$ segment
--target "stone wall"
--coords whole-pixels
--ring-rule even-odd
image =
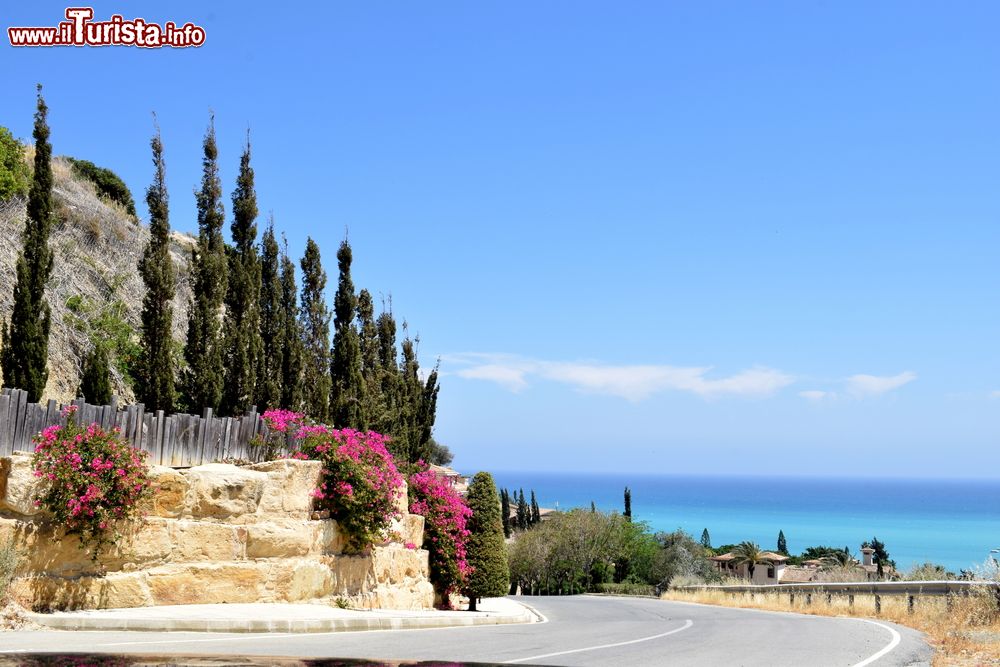
[[[425,609],[434,604],[426,550],[404,548],[404,543],[422,544],[423,516],[406,514],[405,495],[401,502],[402,519],[394,523],[395,538],[360,555],[344,554],[344,541],[336,522],[312,510],[312,491],[316,488],[322,464],[315,461],[279,460],[243,467],[216,463],[187,469],[152,468],[154,492],[145,509],[148,518],[132,527],[113,548],[104,550],[95,562],[74,536],[64,536],[33,503],[38,482],[31,473],[30,456],[17,454],[0,460],[0,540],[13,536],[23,556],[22,578],[15,583],[15,596],[24,605],[36,609],[81,609],[205,603],[282,602],[332,603],[341,599],[356,608]]]

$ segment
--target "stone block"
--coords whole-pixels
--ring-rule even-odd
[[[15,453],[14,455],[2,459],[0,471],[4,479],[3,494],[0,500],[3,509],[25,516],[35,516],[41,514],[43,510],[34,504],[35,499],[44,486],[44,481],[34,476],[30,455],[26,454]]]
[[[187,492],[185,513],[195,518],[209,518],[219,520],[230,520],[256,514],[267,477],[266,473],[226,464],[208,464],[191,468],[183,472],[187,480]]]
[[[308,519],[313,511],[313,491],[318,487],[323,463],[316,461],[306,461],[290,459],[282,459],[247,466],[247,470],[264,473],[266,477],[258,509],[259,516],[280,516],[303,519]]]

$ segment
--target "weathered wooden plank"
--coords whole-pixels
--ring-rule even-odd
[[[9,456],[12,450],[8,426],[10,399],[9,391],[4,391],[0,396],[0,456]]]
[[[17,399],[16,416],[13,437],[13,450],[23,450],[23,442],[26,412],[27,392],[23,390],[16,390]]]
[[[135,421],[137,425],[137,430],[135,434],[135,446],[140,447],[144,446],[149,432],[144,432],[143,426],[145,414],[144,405],[140,403],[136,408]]]

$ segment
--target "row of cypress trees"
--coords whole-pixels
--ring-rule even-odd
[[[500,497],[503,532],[506,537],[510,537],[514,530],[525,530],[541,521],[540,509],[533,488],[530,492],[530,503],[526,499],[523,489],[512,493],[506,489],[501,489],[499,493]]]
[[[141,354],[137,362],[137,398],[150,410],[201,412],[205,407],[224,415],[242,414],[251,407],[301,410],[318,420],[361,430],[372,429],[391,435],[394,454],[410,462],[430,458],[434,445],[431,437],[439,388],[436,366],[423,380],[417,357],[417,341],[406,335],[397,346],[397,326],[390,307],[376,317],[372,296],[366,289],[356,294],[351,276],[352,250],[346,239],[338,249],[338,283],[334,302],[332,347],[330,340],[330,316],[325,299],[326,277],[317,243],[309,238],[301,262],[301,292],[297,289],[295,264],[278,244],[272,217],[258,247],[258,211],[248,134],[232,199],[231,246],[222,238],[225,216],[213,117],[203,140],[202,177],[197,199],[198,239],[191,258],[193,291],[182,354],[171,334],[177,277],[170,253],[169,201],[163,143],[158,126],[150,144],[154,173],[145,195],[150,215],[150,239],[137,266],[146,287],[141,316]],[[46,105],[39,85],[34,125],[35,157],[22,250],[17,261],[12,318],[0,333],[3,385],[27,390],[30,401],[40,401],[46,384],[50,310],[44,292],[53,268],[53,254],[48,243],[53,219],[51,149]],[[107,352],[97,345],[83,365],[81,390],[89,401],[104,402],[110,393]]]
[[[397,325],[390,309],[375,317],[373,299],[367,290],[356,293],[351,274],[352,250],[346,238],[337,250],[338,280],[334,301],[332,346],[330,336],[331,315],[325,297],[327,279],[318,244],[309,237],[301,262],[301,291],[296,290],[296,267],[277,240],[272,217],[257,245],[257,206],[249,134],[243,151],[232,200],[231,247],[225,243],[221,232],[225,220],[213,118],[204,139],[201,188],[196,192],[199,236],[191,260],[194,289],[178,392],[170,390],[176,371],[169,349],[173,279],[169,250],[169,226],[162,143],[158,130],[152,141],[154,180],[147,193],[152,234],[141,268],[148,289],[143,311],[141,382],[139,397],[150,409],[212,409],[223,416],[243,413],[252,407],[302,410],[314,419],[360,430],[374,430],[392,435],[393,453],[410,462],[429,457],[439,387],[436,367],[422,380],[416,353],[416,341],[406,336],[397,349]]]

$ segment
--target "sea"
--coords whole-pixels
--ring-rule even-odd
[[[622,511],[625,486],[631,489],[633,519],[646,522],[655,531],[684,530],[698,540],[707,527],[713,546],[750,540],[767,549],[775,549],[779,530],[785,534],[789,551],[795,554],[812,545],[847,547],[857,556],[862,542],[877,536],[901,571],[925,562],[940,564],[956,574],[964,569],[985,570],[994,549],[1000,549],[1000,480],[886,479],[714,476],[674,476],[643,474],[597,474],[503,471],[493,473],[498,487],[524,491],[528,499],[534,489],[540,506],[554,509],[589,508],[592,501],[601,511]]]

